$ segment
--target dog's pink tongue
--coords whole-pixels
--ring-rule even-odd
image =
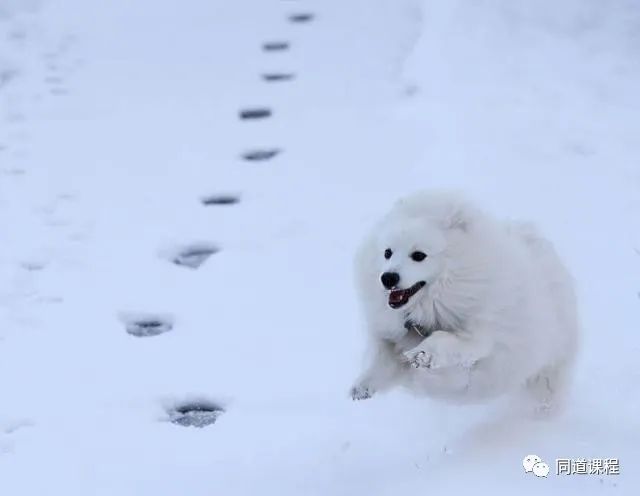
[[[403,299],[404,294],[404,290],[393,290],[389,295],[389,302],[394,303],[398,303],[402,301]]]

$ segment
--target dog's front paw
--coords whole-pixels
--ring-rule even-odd
[[[429,337],[425,339],[415,347],[403,354],[405,359],[411,367],[418,368],[436,369],[461,365],[463,361],[460,351],[461,351],[456,337],[445,331],[436,331]]]
[[[416,368],[431,368],[433,356],[429,354],[424,350],[415,348],[404,353],[404,357],[411,367]]]
[[[375,391],[369,386],[363,384],[359,384],[354,386],[350,389],[350,396],[352,400],[357,401],[369,399],[374,395]]]

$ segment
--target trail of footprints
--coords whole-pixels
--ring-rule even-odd
[[[28,123],[32,110],[38,106],[45,96],[56,98],[69,93],[67,81],[74,73],[81,61],[75,52],[75,35],[67,34],[58,39],[52,40],[43,35],[37,23],[25,23],[20,20],[20,8],[17,8],[15,19],[8,18],[0,19],[0,45],[5,52],[17,54],[15,61],[0,57],[0,175],[17,177],[28,174],[24,159],[29,155],[31,137]],[[22,63],[22,59],[31,59],[29,64]],[[53,46],[43,52],[44,46]]]
[[[226,410],[216,402],[207,400],[196,401],[184,401],[165,408],[169,421],[175,425],[202,428],[213,424]],[[119,318],[128,334],[137,338],[156,337],[174,330],[175,322],[171,315],[155,313],[120,313]],[[168,258],[174,265],[191,270],[197,270],[213,255],[219,251],[219,247],[211,243],[200,242],[181,246]],[[248,148],[240,153],[239,157],[246,162],[263,162],[271,160],[283,153],[283,149],[277,146],[260,148]],[[206,207],[226,207],[238,204],[241,200],[240,194],[220,193],[202,197],[199,202]],[[272,118],[274,113],[269,106],[243,107],[238,112],[238,118],[243,121],[261,121]],[[258,75],[264,83],[286,83],[296,79],[295,72],[266,72]],[[274,39],[262,43],[261,50],[266,53],[277,53],[289,51],[292,45],[288,40]],[[294,24],[304,24],[312,22],[315,18],[314,13],[296,12],[287,16],[287,22]]]

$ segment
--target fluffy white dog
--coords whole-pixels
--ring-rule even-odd
[[[357,284],[366,322],[370,347],[367,367],[351,390],[352,399],[364,399],[395,386],[404,386],[417,393],[456,402],[477,402],[491,399],[507,393],[530,400],[537,411],[553,411],[565,392],[577,347],[578,320],[572,279],[549,242],[540,236],[531,225],[498,222],[454,194],[443,192],[420,192],[400,200],[373,230],[359,249],[356,259]]]

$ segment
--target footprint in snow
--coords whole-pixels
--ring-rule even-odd
[[[297,13],[289,15],[288,20],[292,23],[307,23],[312,21],[315,17],[315,15],[311,13]]]
[[[270,52],[282,51],[289,50],[290,46],[289,42],[283,41],[274,41],[272,42],[267,42],[263,43],[262,47],[263,51]]]
[[[243,153],[242,157],[244,160],[253,162],[258,161],[266,161],[272,159],[282,152],[281,150],[276,148],[272,148],[270,149],[257,149],[248,151]]]
[[[10,176],[21,176],[26,174],[26,170],[21,168],[16,167],[2,170],[3,173]]]
[[[240,202],[240,198],[238,195],[228,194],[220,194],[207,196],[201,198],[201,203],[206,206],[223,205],[232,205],[236,204]]]
[[[240,110],[239,115],[240,119],[244,120],[248,120],[263,119],[271,117],[272,113],[271,109],[260,107],[255,108],[251,108]]]
[[[174,326],[174,321],[173,317],[167,314],[136,313],[128,312],[123,312],[118,315],[120,320],[125,326],[125,331],[129,334],[136,337],[153,337],[171,331]]]
[[[50,75],[45,77],[44,81],[49,90],[49,94],[56,96],[63,96],[69,94],[69,90],[65,86],[65,82],[63,78],[58,75]]]
[[[21,420],[16,420],[6,423],[2,429],[2,433],[3,432],[8,435],[15,433],[15,432],[24,428],[32,427],[36,424],[32,420],[26,419]]]
[[[210,243],[201,242],[188,245],[181,248],[172,256],[172,262],[177,265],[195,269],[199,268],[209,257],[219,251],[218,247]]]
[[[295,79],[295,74],[291,73],[265,73],[260,77],[266,82],[281,82],[290,81]]]
[[[42,271],[46,267],[47,263],[46,261],[33,259],[34,260],[25,260],[20,263],[20,267],[24,270],[30,272],[35,272]]]
[[[162,258],[171,262],[176,265],[196,269],[200,267],[210,256],[220,251],[219,247],[209,242],[202,241],[182,245],[167,247],[159,250],[158,255]]]
[[[181,403],[168,410],[169,420],[171,423],[185,427],[193,427],[202,428],[214,424],[217,420],[219,416],[225,412],[224,408],[213,402],[205,400],[198,400]]]

